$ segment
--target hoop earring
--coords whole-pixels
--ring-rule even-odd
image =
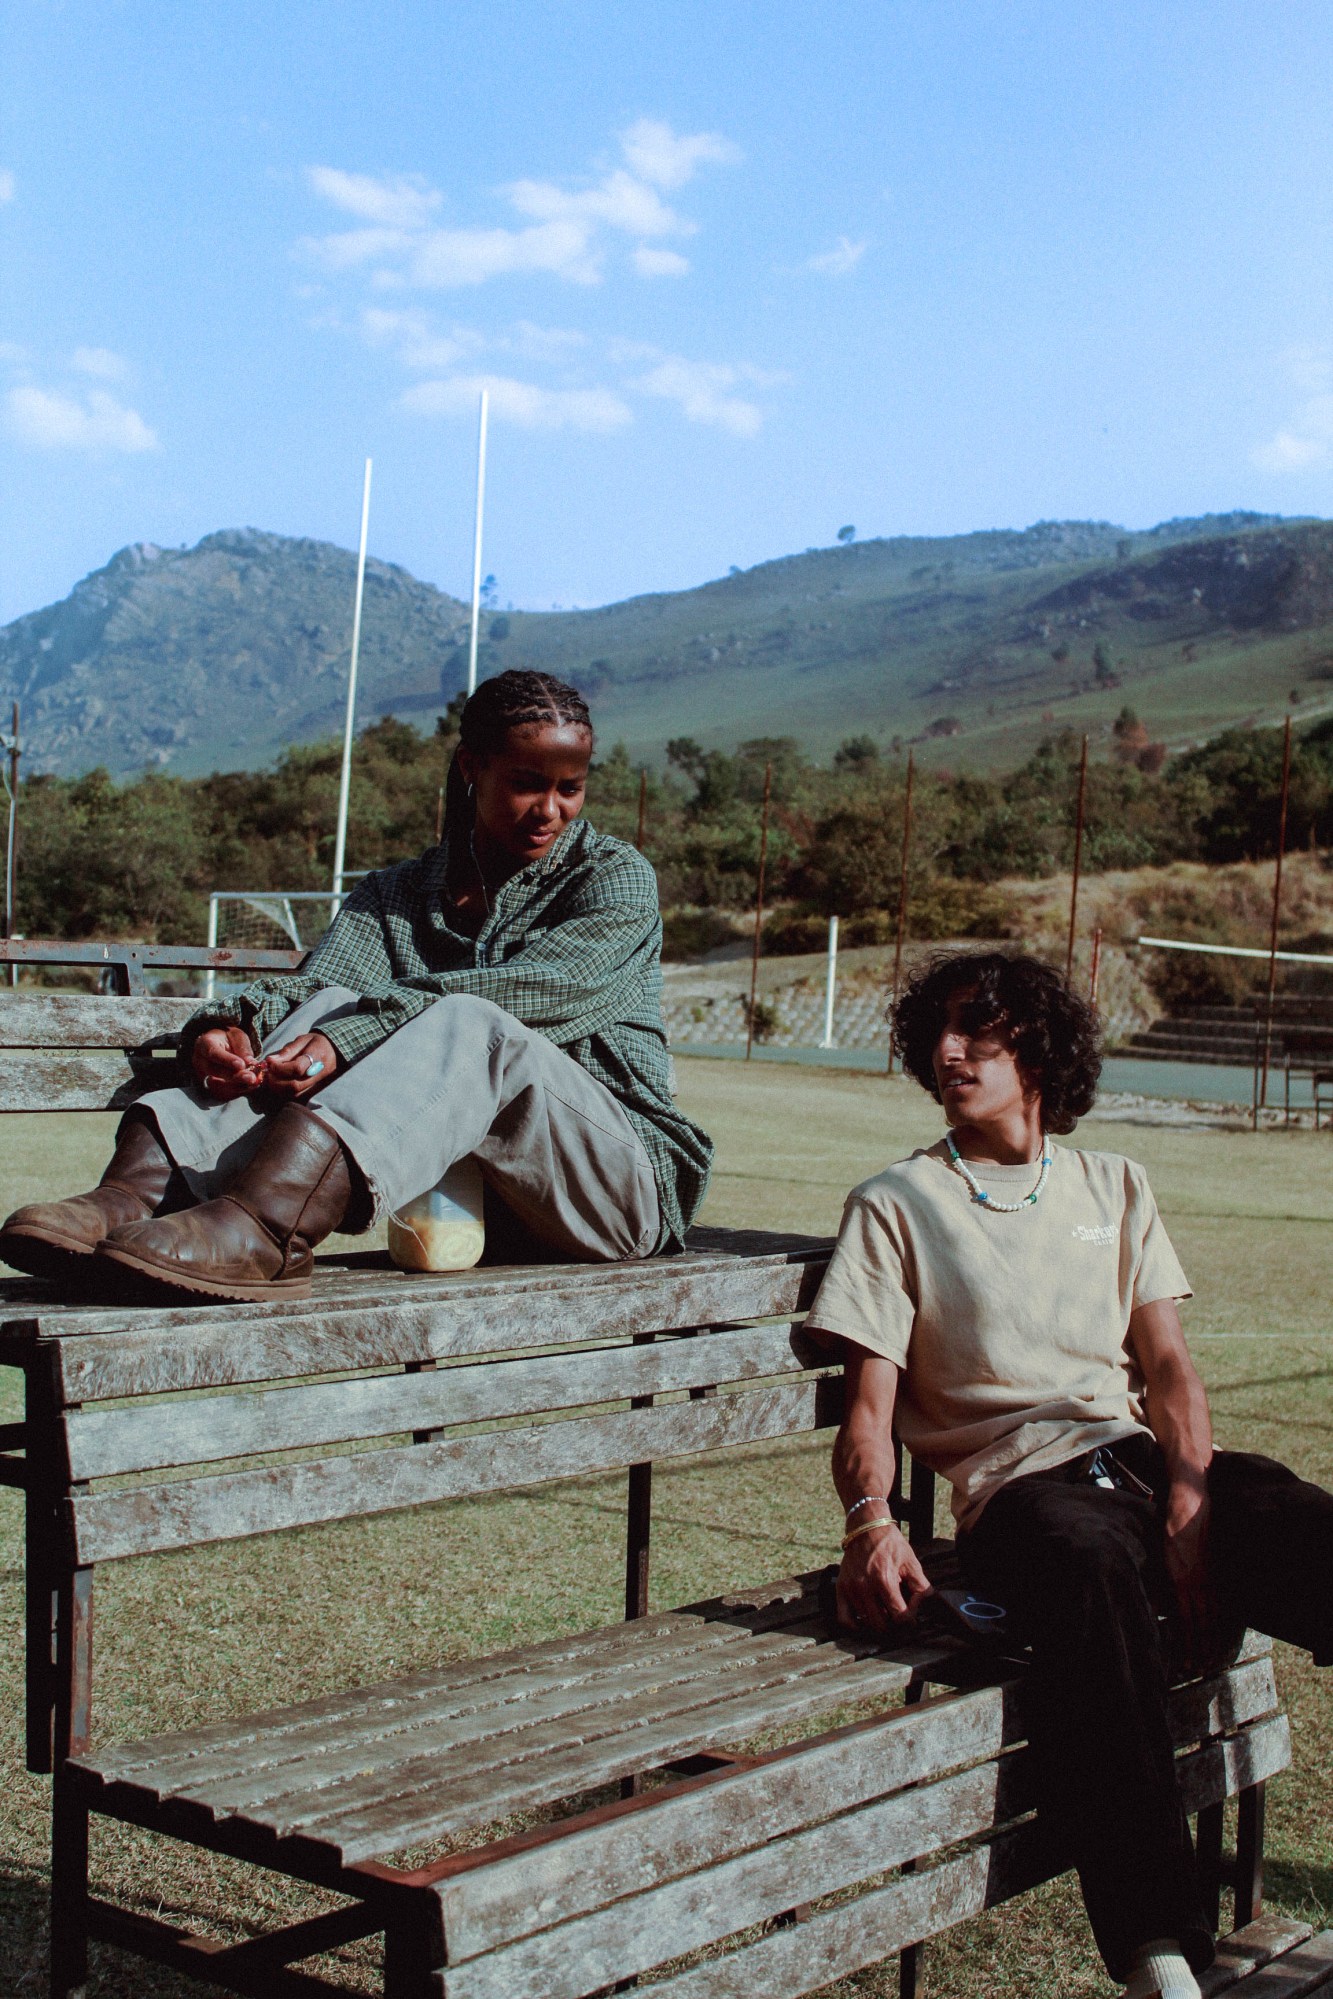
[[[474,792],[474,786],[472,782],[467,782],[465,794],[468,799],[471,800]]]

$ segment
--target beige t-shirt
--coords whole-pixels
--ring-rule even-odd
[[[941,1142],[885,1169],[849,1194],[837,1245],[808,1319],[809,1330],[836,1334],[892,1361],[901,1369],[895,1417],[904,1446],[927,1466],[950,1478],[956,1522],[970,1526],[994,1491],[1014,1476],[1053,1467],[1144,1427],[1143,1384],[1126,1339],[1130,1312],[1147,1303],[1191,1294],[1141,1166],[1118,1155],[1055,1146],[1049,1179],[1038,1203],[1007,1214],[978,1205]],[[968,1162],[982,1187],[998,1200],[1017,1201],[1034,1187],[1038,1166]]]

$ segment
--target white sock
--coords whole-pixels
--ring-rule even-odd
[[[1201,1999],[1200,1988],[1175,1938],[1163,1938],[1144,1944],[1135,1954],[1133,1971],[1124,1993],[1125,1999],[1184,1999]]]

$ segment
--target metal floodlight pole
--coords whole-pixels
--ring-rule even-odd
[[[1098,999],[1103,937],[1102,927],[1098,924],[1093,933],[1089,996],[1090,1003],[1095,1009],[1098,1004]]]
[[[647,803],[647,771],[645,767],[640,773],[637,830],[635,843],[640,852],[644,851]]]
[[[8,756],[9,766],[7,788],[9,793],[5,885],[5,940],[12,938],[15,913],[16,878],[16,824],[18,789],[18,766],[21,753],[20,742],[20,710],[18,701],[14,700],[12,707],[12,732],[4,747]]]
[[[1277,970],[1283,860],[1284,856],[1288,807],[1292,735],[1292,720],[1289,714],[1285,719],[1276,862],[1272,905],[1265,1027],[1259,1104],[1266,1108],[1271,1052],[1273,1015]]]
[[[768,838],[772,767],[770,762],[765,766],[753,949],[749,1003],[747,1018],[746,1061],[751,1058],[754,1030],[754,1019],[757,996],[757,977],[760,958],[767,846]]]
[[[342,903],[357,683],[372,472],[372,461],[368,456],[365,462],[359,548],[354,604],[354,612],[334,860],[331,915],[336,916]]]
[[[9,767],[6,787],[9,793],[5,877],[5,937],[7,942],[13,938],[16,910],[16,843],[20,746],[20,707],[16,698],[12,707],[12,733],[6,745]],[[10,967],[10,985],[16,988],[18,984],[18,968],[16,964]]]
[[[1082,739],[1079,778],[1069,924],[1065,975],[1068,980],[1072,973],[1076,932],[1077,906],[1085,816],[1086,788],[1088,756],[1088,737],[1085,732]]]
[[[219,895],[215,892],[210,894],[207,933],[207,946],[210,952],[216,949],[218,942],[219,912]],[[210,961],[205,980],[205,1001],[210,1004],[214,1001],[216,992],[216,973],[214,967]]]
[[[824,1034],[821,1046],[825,1049],[833,1049],[833,1035],[839,924],[839,918],[836,913],[829,916]]]
[[[469,698],[475,691],[477,682],[480,595],[482,564],[484,498],[489,396],[487,389],[482,389],[480,401],[474,540],[474,549],[468,681],[467,690]]]
[[[896,1004],[899,988],[906,921],[909,864],[912,818],[912,800],[914,776],[914,753],[909,749],[906,777],[899,898],[892,986],[892,1001]],[[891,1024],[887,1072],[891,1076],[895,1067]]]

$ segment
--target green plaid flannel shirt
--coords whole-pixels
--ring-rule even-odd
[[[262,1041],[299,1005],[327,986],[347,987],[362,996],[356,1012],[321,1028],[346,1065],[370,1053],[405,1023],[444,995],[470,994],[492,1001],[561,1047],[619,1100],[649,1154],[657,1183],[663,1223],[658,1249],[680,1244],[706,1190],[713,1150],[710,1138],[675,1107],[661,1004],[661,924],[654,870],[637,850],[577,819],[547,855],[519,871],[496,892],[490,914],[476,939],[450,927],[446,912],[447,841],[412,861],[369,875],[358,884],[297,975],[258,978],[232,1001],[211,1006],[189,1022],[182,1054],[206,1024],[236,1020]]]

